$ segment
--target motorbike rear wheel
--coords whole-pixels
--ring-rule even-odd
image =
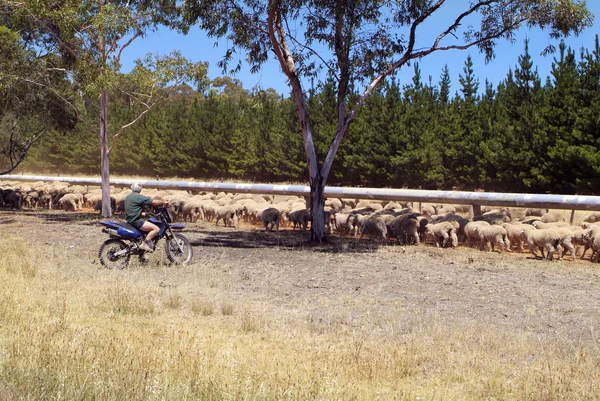
[[[125,250],[129,247],[121,239],[112,238],[105,241],[100,247],[98,255],[102,265],[109,269],[123,269],[128,265],[130,257],[130,252],[125,252],[121,255],[115,256],[115,253]]]
[[[193,251],[192,246],[189,240],[184,235],[179,233],[175,233],[172,239],[165,239],[166,243],[165,247],[166,255],[169,261],[175,264],[186,264],[190,263],[193,257]]]

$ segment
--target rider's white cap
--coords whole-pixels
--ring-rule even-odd
[[[142,188],[142,185],[138,183],[133,183],[131,186],[131,190],[138,193],[141,192]]]

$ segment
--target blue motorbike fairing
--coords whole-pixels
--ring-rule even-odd
[[[111,221],[104,221],[99,223],[116,231],[119,236],[126,239],[137,239],[143,237],[142,233],[129,224]]]
[[[162,237],[166,231],[167,227],[166,225],[159,220],[153,217],[151,217],[148,221],[154,224],[159,227],[159,235]]]
[[[180,230],[185,228],[185,224],[178,223],[175,223],[171,224],[171,229],[176,230]]]

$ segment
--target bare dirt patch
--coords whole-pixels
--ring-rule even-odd
[[[309,245],[307,233],[285,229],[274,233],[266,232],[255,226],[243,226],[239,229],[225,228],[209,222],[189,225],[185,232],[192,242],[195,254],[193,265],[183,267],[162,265],[158,268],[133,265],[130,273],[155,276],[156,285],[178,288],[181,294],[194,292],[186,283],[190,275],[204,279],[227,282],[227,296],[241,303],[294,319],[304,319],[324,330],[333,322],[345,325],[349,330],[368,327],[373,336],[390,331],[380,330],[386,321],[400,331],[411,331],[410,325],[402,322],[417,321],[396,316],[412,316],[426,322],[428,318],[468,325],[480,325],[527,334],[547,340],[575,345],[581,343],[598,350],[600,326],[600,277],[598,266],[587,261],[549,262],[531,259],[527,254],[499,254],[460,247],[456,249],[437,249],[429,245],[406,247],[384,244],[375,241],[333,237],[327,244]],[[101,219],[97,214],[85,213],[0,211],[0,228],[4,233],[24,238],[32,246],[47,245],[80,259],[82,264],[102,269],[97,261],[97,249],[106,238],[97,224]],[[163,264],[160,254],[150,256]]]

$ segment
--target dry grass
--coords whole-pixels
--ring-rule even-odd
[[[567,340],[548,343],[526,333],[505,332],[476,322],[455,324],[430,316],[408,314],[400,307],[392,318],[376,322],[376,327],[348,325],[344,310],[317,318],[307,309],[284,314],[258,299],[241,301],[217,268],[196,265],[175,269],[160,265],[113,272],[99,268],[83,250],[73,249],[70,254],[49,246],[32,247],[23,239],[5,235],[0,236],[0,400],[393,400],[600,400],[600,353],[597,347],[577,345]],[[197,269],[210,269],[211,281],[198,274]]]

